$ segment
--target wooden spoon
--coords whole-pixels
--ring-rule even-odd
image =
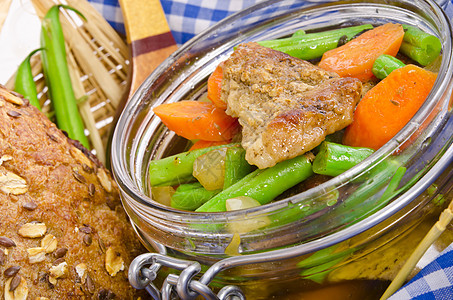
[[[144,80],[161,62],[177,49],[176,43],[172,35],[159,0],[119,0],[120,5],[123,15],[128,45],[129,45],[131,61],[130,63],[129,82],[130,86],[128,96],[129,99]]]
[[[78,97],[82,95],[88,95],[88,99],[80,104],[87,128],[90,132],[90,139],[96,151],[97,157],[109,167],[110,142],[112,133],[118,118],[126,102],[152,70],[177,48],[176,44],[172,36],[159,0],[119,0],[124,16],[128,46],[121,38],[92,6],[85,0],[66,0],[67,4],[81,11],[87,19],[83,22],[79,22],[71,16],[62,12],[60,18],[67,40],[68,57],[73,56],[71,67],[79,74],[79,82],[73,83],[77,90]],[[45,92],[46,87],[42,71],[40,56],[36,54],[32,59],[32,66],[43,112],[48,112],[52,109]],[[38,16],[42,17],[51,6],[63,0],[31,0],[34,6]],[[0,12],[6,11],[12,0],[0,0],[1,7]],[[9,89],[14,89],[14,74],[6,84]]]

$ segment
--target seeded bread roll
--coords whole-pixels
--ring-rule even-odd
[[[110,174],[91,153],[77,142],[70,139],[42,114],[19,95],[10,92],[0,85],[0,287],[0,299],[138,299],[137,291],[130,286],[127,276],[128,267],[132,259],[144,251],[133,230],[121,205],[117,187]]]

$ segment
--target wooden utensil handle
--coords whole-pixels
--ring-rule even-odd
[[[130,86],[129,97],[133,94],[146,77],[166,58],[177,49],[176,43],[172,35],[163,10],[159,0],[119,0],[120,6],[123,14],[128,44],[130,48],[131,58]]]

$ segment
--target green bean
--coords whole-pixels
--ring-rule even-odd
[[[171,199],[171,206],[174,208],[191,211],[194,210],[210,199],[215,195],[221,191],[219,190],[215,190],[213,191],[207,190],[198,182],[193,183],[189,183],[180,185],[172,196]]]
[[[372,68],[372,72],[377,78],[382,80],[383,79],[388,76],[391,72],[406,65],[403,62],[396,58],[390,55],[384,54],[382,54],[377,58],[373,64]]]
[[[227,149],[225,161],[225,168],[224,183],[223,190],[229,187],[241,179],[252,171],[252,166],[246,161],[245,156],[246,152],[244,148],[240,147],[232,147]]]
[[[317,251],[309,257],[303,260],[297,264],[298,267],[303,269],[300,274],[303,278],[312,280],[318,283],[322,283],[328,275],[334,266],[335,266],[345,259],[345,258],[356,250],[355,248],[344,248],[348,245],[343,245],[343,250],[338,250],[341,244],[337,244],[330,247]],[[395,172],[383,194],[382,194],[376,206],[381,207],[389,202],[396,194],[397,189],[406,171],[406,167],[399,167]]]
[[[334,198],[335,194],[333,190],[320,197],[299,203],[291,204],[285,209],[271,216],[272,220],[272,224],[279,226],[299,220],[303,220],[310,216],[334,205],[340,205],[329,218],[343,218],[348,220],[348,222],[362,217],[363,211],[358,209],[354,210],[354,214],[349,211],[356,207],[364,208],[361,204],[374,196],[387,184],[400,166],[399,162],[393,159],[385,159],[369,171],[353,181],[359,186],[346,198],[340,201],[336,204]],[[374,203],[369,212],[375,208]],[[387,200],[382,198],[382,201]]]
[[[304,30],[300,29],[296,31],[290,36],[293,37],[299,37],[306,34],[306,32]]]
[[[345,248],[341,250],[338,250],[340,243],[332,246],[318,251],[314,253],[309,257],[303,260],[296,265],[300,268],[303,269],[300,274],[304,279],[309,279],[314,281],[318,283],[322,283],[330,272],[332,267],[333,267],[342,261],[348,256],[356,250],[355,248]]]
[[[399,193],[395,193],[407,169],[405,167],[401,166],[395,172],[386,189],[383,194],[382,194],[379,202],[382,203],[386,203]]]
[[[344,200],[344,204],[336,211],[334,219],[339,218],[342,225],[343,224],[351,224],[370,215],[388,203],[391,199],[390,195],[394,196],[396,192],[391,192],[394,188],[394,184],[399,184],[399,183],[406,169],[401,168],[399,161],[392,159],[386,159],[371,170],[368,176],[369,178],[360,185],[349,197]],[[376,198],[376,195],[387,185],[388,192],[384,192],[384,197]]]
[[[71,82],[66,56],[65,42],[63,33],[59,18],[59,13],[60,7],[74,11],[83,17],[80,12],[69,6],[65,5],[55,5],[49,9],[42,21],[41,34],[41,45],[44,50],[42,53],[42,61],[44,74],[45,78],[56,117],[56,122],[59,128],[66,132],[70,138],[80,141],[85,147],[89,147],[88,139],[84,132],[85,128],[77,106],[76,100]]]
[[[32,105],[36,107],[41,110],[40,102],[38,100],[36,84],[35,84],[32,72],[30,61],[31,57],[38,51],[42,50],[42,48],[34,50],[23,60],[19,66],[16,74],[14,86],[14,90],[18,93],[24,96],[24,98],[28,99]]]
[[[323,141],[320,146],[319,152],[316,156],[313,162],[313,169],[314,173],[325,175],[336,176],[351,168],[372,154],[374,150],[369,148],[348,146],[331,142]]]
[[[237,147],[239,143],[231,143],[233,144],[215,146],[184,152],[157,160],[152,160],[149,164],[149,182],[151,186],[159,186],[172,185],[189,182],[195,180],[192,174],[193,170],[193,165],[196,158],[212,150],[224,147]]]
[[[352,39],[359,34],[366,30],[372,29],[374,27],[370,24],[365,24],[363,25],[350,27],[316,33],[312,33],[301,35],[297,35],[293,37],[263,41],[259,41],[258,44],[283,52],[295,57],[306,60],[318,58],[322,56],[327,51],[333,49],[346,42]]]
[[[402,24],[403,28],[405,32],[402,43],[400,47],[401,52],[420,64],[424,66],[428,65],[436,59],[440,54],[442,47],[440,40],[435,36],[427,33],[413,26]]]
[[[240,196],[247,196],[257,200],[261,204],[265,204],[271,201],[281,193],[307,178],[313,174],[311,162],[307,155],[303,155],[281,162],[272,167],[265,169],[258,169],[249,174],[228,188],[224,190],[212,198],[196,210],[198,212],[217,212],[226,211],[225,203],[227,199]]]

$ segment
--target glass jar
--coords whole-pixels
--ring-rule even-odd
[[[451,105],[452,93],[452,29],[447,17],[434,1],[297,1],[282,0],[263,2],[231,16],[189,41],[159,66],[144,82],[126,105],[117,123],[112,141],[112,171],[121,191],[124,206],[145,246],[151,251],[161,252],[163,256],[154,256],[152,262],[164,263],[167,257],[197,262],[200,266],[198,283],[214,288],[229,285],[239,286],[251,299],[279,298],[288,293],[301,293],[318,295],[315,291],[325,291],[334,286],[352,286],[357,292],[362,287],[364,292],[356,299],[375,299],[407,257],[445,205],[444,201],[451,194],[452,178],[451,162],[453,157]],[[260,207],[221,213],[196,213],[174,209],[153,201],[148,183],[148,162],[186,150],[186,141],[167,129],[153,113],[151,109],[159,104],[201,98],[206,92],[206,79],[218,64],[229,56],[238,43],[272,39],[285,36],[297,30],[318,31],[366,23],[377,25],[388,22],[402,23],[416,26],[439,37],[442,43],[442,55],[435,85],[424,104],[408,124],[390,141],[360,164],[338,176],[310,189]],[[234,235],[229,224],[264,219],[268,220],[268,226]],[[385,192],[396,170],[405,170],[397,190],[388,196]],[[193,296],[179,280],[178,294],[183,298]],[[171,275],[166,281],[177,283],[181,276]],[[331,196],[336,190],[340,197],[334,203]],[[374,298],[369,288],[377,290]],[[178,269],[178,263],[169,265]]]

